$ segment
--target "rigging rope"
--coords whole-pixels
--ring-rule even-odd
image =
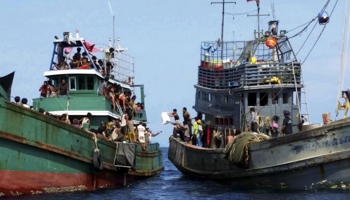
[[[303,47],[310,36],[315,28],[317,24],[317,20],[313,28],[306,39],[305,40],[304,42],[298,51],[295,56],[297,56],[300,51]]]
[[[302,65],[304,64],[310,54],[320,38],[324,30],[327,26],[327,24],[325,25],[324,26],[320,34],[315,42],[313,46],[302,63]],[[329,17],[331,17],[336,6],[338,2],[338,0],[337,0],[333,8]],[[326,5],[328,5],[329,1],[328,1]]]

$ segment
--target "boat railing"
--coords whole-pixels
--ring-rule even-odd
[[[301,68],[300,63],[287,63],[283,64],[271,62],[262,62],[255,64],[245,64],[230,68],[219,68],[203,66],[199,66],[198,75],[198,84],[207,88],[222,89],[241,86],[266,85],[269,84],[294,84],[293,69],[294,68],[296,83],[299,84],[301,83]]]

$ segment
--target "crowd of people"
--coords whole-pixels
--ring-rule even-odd
[[[191,144],[198,146],[202,146],[203,144],[202,143],[203,131],[201,119],[197,117],[194,118],[194,122],[192,124],[192,120],[190,115],[185,106],[183,109],[183,122],[180,121],[180,118],[177,112],[177,109],[173,109],[173,112],[168,113],[169,116],[174,117],[174,121],[170,123],[174,124],[173,132],[173,136],[179,138],[184,141]]]
[[[95,68],[102,73],[106,73],[106,67],[110,70],[114,67],[113,66],[110,62],[107,62],[105,68],[103,60],[99,59],[98,61],[96,56],[92,55],[91,60],[89,60],[88,55],[85,51],[81,53],[81,49],[82,48],[78,47],[76,52],[72,58],[66,57],[61,55],[57,57],[58,62],[53,62],[52,68],[51,69],[61,70],[70,69],[88,69]],[[66,61],[70,61],[69,63]]]
[[[151,143],[151,137],[155,137],[163,131],[158,131],[157,133],[153,133],[147,126],[145,123],[141,122],[136,123],[131,119],[133,118],[126,113],[121,116],[121,119],[116,119],[110,118],[107,123],[101,122],[100,126],[96,129],[90,129],[89,131],[93,132],[99,137],[103,138],[107,140],[118,142],[125,142],[132,143],[136,142],[140,143],[143,151],[146,151],[146,146]]]
[[[65,79],[62,79],[61,82],[57,88],[57,91],[56,88],[48,81],[44,81],[43,85],[39,88],[41,98],[52,97],[68,96],[69,98],[69,91],[68,84],[67,84]]]
[[[90,129],[90,119],[93,115],[88,111],[87,115],[80,119],[75,118],[70,121],[68,114],[63,114],[59,116],[50,113],[41,108],[40,107],[39,112],[50,117],[51,117],[80,129],[94,133],[98,136],[97,137],[103,138],[109,141],[134,143],[135,142],[140,143],[143,151],[146,151],[146,146],[151,143],[151,137],[155,137],[163,131],[158,131],[157,133],[153,133],[147,126],[144,122],[139,122],[135,123],[132,114],[125,113],[118,119],[114,119],[110,117],[108,122],[101,122],[100,126],[96,129]],[[25,97],[21,99],[18,95],[14,98],[15,102],[14,103],[23,107],[34,110],[33,107],[28,105],[28,101]]]

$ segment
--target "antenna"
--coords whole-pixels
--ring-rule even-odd
[[[260,14],[260,1],[258,0],[256,0],[257,8],[257,15],[252,15],[248,14],[247,16],[257,16],[258,18],[258,38],[260,38],[260,16],[270,16],[270,14]]]
[[[271,7],[273,19],[275,20],[276,18],[275,12],[274,1],[272,0],[270,0]]]
[[[113,48],[115,45],[115,16],[112,9],[109,0],[108,3],[111,13],[113,17]]]
[[[224,24],[224,19],[225,7],[225,3],[232,3],[236,4],[236,2],[225,2],[225,0],[222,1],[224,2],[211,2],[211,4],[221,4],[223,5],[222,12],[222,20],[221,35],[221,42],[223,42],[223,38]],[[221,45],[221,61],[223,58],[223,45]]]

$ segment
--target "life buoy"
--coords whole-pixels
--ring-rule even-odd
[[[103,169],[103,161],[98,150],[95,150],[93,156],[93,164],[96,171],[102,171]]]

